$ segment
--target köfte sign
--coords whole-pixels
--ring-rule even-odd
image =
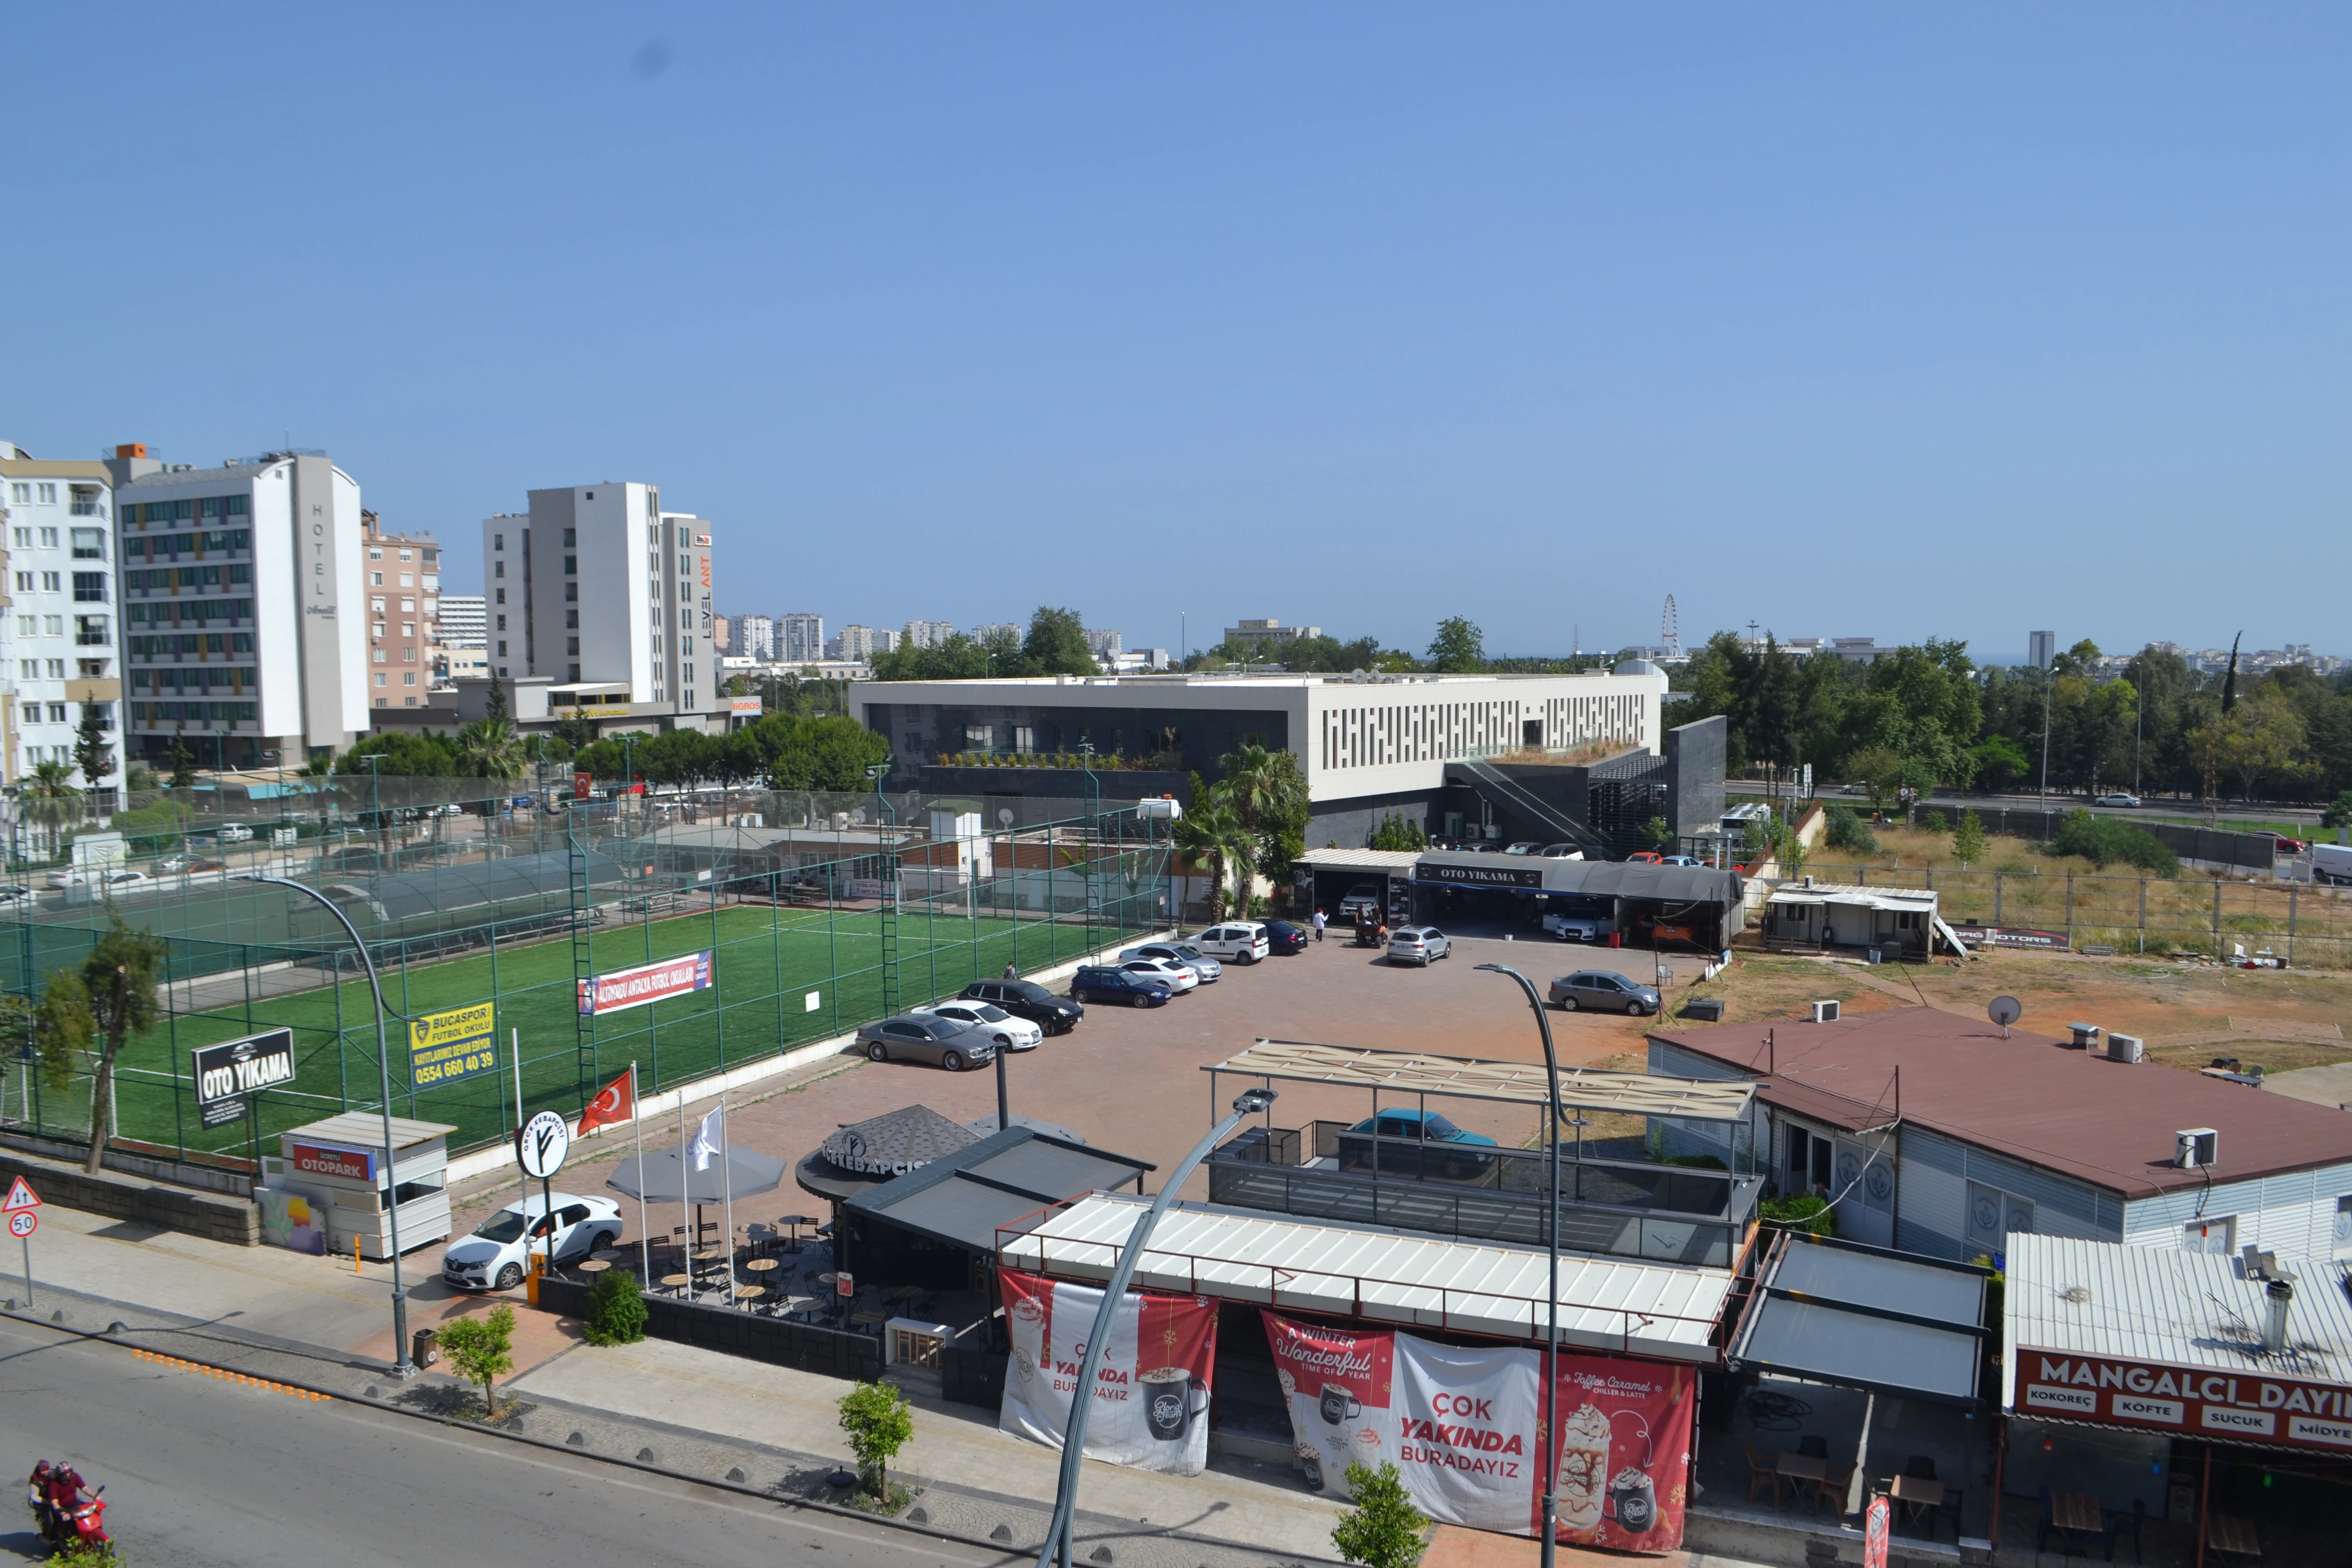
[[[303,1173],[374,1184],[377,1176],[377,1154],[374,1151],[296,1142],[291,1146],[290,1163],[297,1171]]]
[[[586,979],[578,983],[579,1013],[583,1016],[600,1015],[643,1005],[673,996],[709,988],[712,983],[713,954],[708,951]]]
[[[2340,1452],[2352,1450],[2352,1386],[2263,1375],[2242,1370],[2222,1371],[2074,1355],[2021,1346],[2018,1349],[2018,1411],[2171,1431],[2186,1435],[2210,1434]]]
[[[1419,883],[1469,887],[1540,889],[1544,883],[1541,868],[1511,868],[1456,865],[1424,861],[1416,865],[1412,879]]]

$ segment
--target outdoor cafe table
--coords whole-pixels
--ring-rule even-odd
[[[1794,1483],[1793,1489],[1801,1498],[1804,1483],[1811,1483],[1817,1496],[1828,1475],[1828,1461],[1822,1458],[1790,1452],[1779,1455],[1775,1467],[1777,1474],[1782,1479]]]
[[[2263,1553],[2258,1532],[2252,1521],[2241,1516],[2214,1512],[2208,1515],[2206,1537],[2208,1545],[2223,1553],[2251,1561],[2259,1561]]]
[[[583,1260],[576,1266],[579,1271],[593,1274],[607,1271],[614,1266],[608,1258],[593,1258]]]
[[[2104,1513],[2098,1500],[2094,1495],[2061,1491],[2053,1495],[2051,1521],[2057,1530],[2070,1535],[2092,1539],[2103,1537],[2105,1533]]]
[[[766,1287],[759,1285],[742,1285],[735,1288],[733,1294],[738,1300],[748,1300],[756,1299],[766,1294]]]
[[[755,1272],[765,1272],[776,1269],[780,1267],[779,1260],[772,1258],[758,1258],[747,1261],[744,1267],[747,1271]]]
[[[1891,1498],[1906,1507],[1907,1516],[1915,1521],[1925,1518],[1933,1510],[1944,1505],[1948,1492],[1940,1480],[1906,1475],[1894,1477],[1889,1491]]]
[[[691,1286],[693,1277],[685,1273],[673,1273],[662,1277],[659,1282],[664,1286],[676,1289]]]

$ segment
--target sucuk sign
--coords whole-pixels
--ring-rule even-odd
[[[2263,1375],[2254,1371],[2225,1371],[2075,1355],[2021,1346],[2018,1348],[2019,1413],[2267,1442],[2337,1452],[2352,1450],[2352,1386]]]

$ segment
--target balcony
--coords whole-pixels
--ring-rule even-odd
[[[1548,1176],[1541,1151],[1370,1135],[1336,1121],[1314,1121],[1302,1130],[1252,1128],[1213,1152],[1209,1161],[1210,1202],[1299,1216],[1525,1247],[1544,1246]],[[1754,1226],[1763,1178],[1715,1170],[1617,1160],[1579,1159],[1562,1148],[1560,1245],[1573,1252],[1721,1268],[1732,1268]]]

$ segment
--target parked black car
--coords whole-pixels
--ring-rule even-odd
[[[965,999],[991,1003],[1010,1014],[1039,1025],[1048,1036],[1068,1033],[1085,1015],[1082,1002],[1055,995],[1041,985],[1025,980],[982,980],[969,984],[960,994]]]
[[[1304,951],[1311,941],[1311,931],[1287,921],[1276,920],[1265,922],[1271,952],[1282,954],[1295,954]]]
[[[1170,1001],[1171,990],[1148,976],[1113,966],[1081,966],[1073,976],[1071,996],[1080,1001],[1099,1001],[1106,1004],[1118,1003],[1132,1006],[1160,1006]]]

